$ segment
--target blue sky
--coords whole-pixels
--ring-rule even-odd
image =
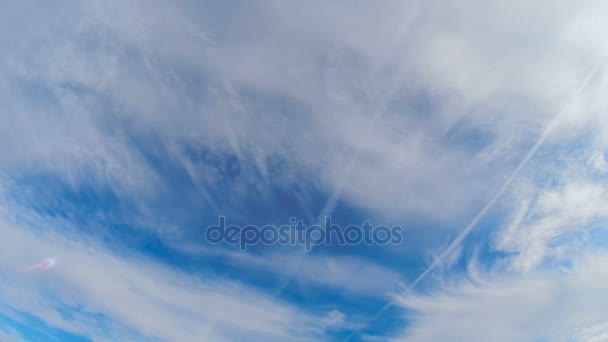
[[[0,309],[0,341],[602,341],[608,339],[607,283],[608,133],[605,22],[606,5],[599,1],[438,1],[176,1],[93,1],[84,3],[62,0],[51,3],[8,1],[0,14],[0,145]],[[241,252],[237,246],[212,244],[205,239],[205,228],[218,222],[220,215],[235,225],[288,224],[291,217],[313,225],[327,216],[342,227],[365,223],[404,227],[404,241],[397,245],[318,246],[306,253],[304,246],[257,245]],[[23,272],[24,268],[52,256],[58,263],[47,271]]]

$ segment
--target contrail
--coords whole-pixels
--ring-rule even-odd
[[[478,213],[473,219],[462,231],[434,261],[412,282],[408,288],[408,292],[413,291],[416,286],[422,281],[439,265],[443,262],[445,258],[457,248],[476,226],[479,221],[495,203],[511,184],[525,166],[538,150],[553,131],[566,110],[566,104],[547,125],[540,136],[537,141],[519,163],[515,169],[489,201]],[[598,69],[598,65],[596,62],[592,67],[579,87],[572,93],[570,101],[578,96],[586,88]],[[379,310],[375,315],[368,323],[377,320],[384,312],[395,304],[394,299]],[[344,342],[350,341],[354,335],[362,329],[362,328],[353,332]]]
[[[565,111],[565,106],[550,122],[545,128],[538,140],[521,161],[499,189],[490,200],[456,238],[408,288],[412,290],[423,280],[451,253],[455,250],[475,227],[479,221],[495,203],[499,197],[503,194],[520,172],[534,155],[547,138],[554,130]],[[572,96],[572,99],[577,97],[587,86],[590,81],[597,70],[597,64],[594,64],[584,80]]]
[[[347,161],[337,185],[328,197],[323,208],[316,217],[316,224],[323,226],[322,223],[325,217],[331,214],[335,209],[343,193],[348,178],[359,158],[359,154],[356,150]],[[389,89],[375,106],[375,108],[372,112],[371,119],[367,122],[367,126],[374,126],[381,118],[386,111],[388,107],[390,99],[399,89],[402,83],[405,71],[401,65],[398,69],[396,78],[390,86]],[[275,297],[282,294],[301,267],[305,258],[309,252],[303,251],[296,256],[296,261],[287,275],[284,281],[276,289],[274,293]],[[369,84],[373,76],[380,68],[379,66],[364,83]],[[359,123],[355,131],[359,131],[364,127],[364,123]],[[400,44],[394,49],[400,49]],[[378,64],[383,66],[386,62]],[[312,244],[311,249],[315,247]]]
[[[343,194],[345,186],[350,174],[360,158],[360,153],[356,150],[347,160],[337,184],[327,199],[323,208],[316,217],[315,225],[325,226],[323,224],[325,217],[330,215],[335,209]],[[403,81],[406,70],[401,65],[396,72],[396,76],[388,88],[389,88],[377,102],[373,106],[369,119],[359,123],[356,127],[355,132],[359,132],[365,127],[373,127],[382,117],[386,113],[392,97],[398,92]],[[276,291],[276,295],[280,295],[289,284],[292,279],[302,265],[304,259],[310,251],[301,251],[298,255],[292,269],[287,275],[285,281],[280,285]],[[371,79],[376,71],[371,73],[370,79],[366,80],[366,83],[371,83]],[[311,245],[311,251],[316,246]],[[398,49],[402,46],[398,46],[393,49]],[[380,63],[381,66],[386,63]]]

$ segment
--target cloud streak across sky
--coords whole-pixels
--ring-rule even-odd
[[[234,1],[112,1],[80,3],[64,0],[46,4],[29,1],[7,1],[0,16],[0,101],[3,105],[0,126],[0,258],[0,340],[100,341],[121,340],[177,341],[196,340],[228,341],[345,340],[466,341],[602,340],[608,333],[602,302],[606,235],[608,117],[606,113],[606,4],[600,1],[435,1]],[[204,242],[203,228],[224,215],[237,224],[282,224],[294,216],[311,223],[329,210],[334,222],[345,225],[367,221],[407,227],[401,246],[324,246],[306,254],[294,246],[261,246],[246,253]],[[62,261],[44,272],[21,272],[25,267],[50,256]],[[388,303],[397,304],[374,320],[377,311]],[[473,220],[475,229],[460,230]]]

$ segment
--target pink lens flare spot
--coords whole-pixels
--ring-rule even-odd
[[[47,258],[38,263],[32,265],[24,269],[24,272],[39,271],[47,270],[51,268],[56,264],[57,260],[54,258]]]

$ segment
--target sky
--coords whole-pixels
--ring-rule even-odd
[[[0,16],[0,341],[499,341],[608,341],[608,169],[608,51],[605,1],[483,0],[280,1],[276,0],[191,1],[129,0],[35,2],[7,0]],[[222,218],[239,227],[289,224],[291,218],[313,226],[328,217],[341,228],[369,223],[403,227],[403,240],[393,244],[323,244],[308,250],[304,244],[255,244],[244,250],[233,244],[210,242],[205,231]]]

